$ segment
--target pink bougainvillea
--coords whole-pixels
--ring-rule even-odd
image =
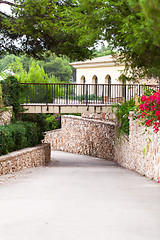
[[[146,119],[144,123],[146,127],[153,126],[153,130],[156,134],[160,129],[160,87],[157,93],[156,91],[153,95],[147,96],[143,95],[141,98],[141,103],[139,107],[139,111],[138,118]]]

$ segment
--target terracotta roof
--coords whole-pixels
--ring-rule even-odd
[[[105,56],[94,58],[90,60],[81,61],[70,63],[70,65],[81,65],[85,64],[100,63],[107,63],[116,62],[116,61],[118,57],[118,55],[113,55],[115,56],[110,55],[106,55],[108,56]]]

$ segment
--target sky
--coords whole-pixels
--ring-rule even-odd
[[[9,6],[6,4],[0,4],[0,11],[4,12],[5,13],[9,13],[10,11],[10,6]],[[11,0],[10,2],[12,2]]]

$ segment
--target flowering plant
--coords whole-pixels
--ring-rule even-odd
[[[156,134],[160,129],[160,87],[158,91],[149,96],[143,95],[141,98],[141,103],[139,107],[139,113],[138,118],[144,119],[145,121],[144,123],[146,127],[153,126],[153,130]]]

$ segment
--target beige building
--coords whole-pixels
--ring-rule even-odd
[[[93,60],[88,60],[84,61],[74,62],[69,65],[72,65],[75,69],[76,67],[76,83],[79,84],[85,84],[83,83],[90,84],[117,84],[119,83],[118,78],[122,73],[122,72],[124,69],[125,65],[123,64],[121,64],[116,61],[116,57],[109,55],[110,56],[105,56],[92,59]]]
[[[126,65],[116,62],[117,56],[113,56],[109,55],[110,56],[105,56],[92,59],[93,60],[88,60],[84,61],[74,62],[69,65],[72,65],[75,69],[76,67],[76,72],[77,94],[80,95],[94,95],[102,98],[105,102],[112,101],[116,101],[121,100],[124,96],[124,90],[121,84],[121,86],[117,86],[117,84],[121,83],[118,79],[122,73]],[[83,86],[78,84],[92,84],[94,85]],[[108,85],[103,85],[106,84]]]

